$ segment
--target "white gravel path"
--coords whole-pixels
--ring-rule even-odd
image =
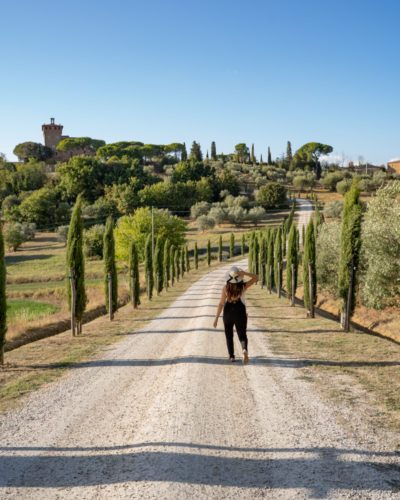
[[[366,439],[357,441],[337,423],[333,410],[313,393],[306,382],[298,379],[296,366],[271,353],[265,333],[249,321],[250,364],[228,363],[222,323],[216,331],[211,327],[226,268],[211,272],[196,283],[146,327],[116,345],[109,347],[93,362],[78,366],[63,378],[34,394],[23,407],[11,411],[0,420],[0,499],[170,499],[333,498],[399,499],[400,478],[399,456]]]
[[[307,200],[299,198],[296,198],[296,204],[297,226],[298,231],[299,229],[301,241],[302,239],[302,227],[304,224],[305,230],[311,217],[313,212],[313,206],[311,202]]]

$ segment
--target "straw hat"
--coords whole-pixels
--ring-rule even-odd
[[[226,279],[227,283],[231,283],[233,284],[238,283],[242,283],[243,281],[243,276],[239,275],[240,270],[239,268],[234,266],[228,271],[226,275]]]

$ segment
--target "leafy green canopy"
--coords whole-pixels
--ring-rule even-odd
[[[137,247],[140,262],[144,260],[144,249],[147,236],[151,233],[152,225],[152,216],[150,207],[143,207],[136,210],[134,215],[130,215],[124,216],[119,219],[115,232],[117,258],[124,261],[128,260],[128,253],[131,242],[134,241]],[[155,237],[164,239],[168,238],[172,246],[177,247],[182,245],[185,240],[185,233],[187,224],[177,216],[173,216],[168,210],[154,209],[154,231]]]

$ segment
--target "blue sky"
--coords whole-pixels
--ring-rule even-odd
[[[201,0],[92,1],[18,0],[14,2],[1,2],[2,26],[0,33],[0,149],[11,161],[13,146],[22,141],[42,141],[41,125],[54,116],[64,127],[64,133],[73,136],[89,136],[111,142],[119,140],[139,140],[147,143],[200,142],[204,153],[215,139],[218,152],[230,153],[238,142],[254,143],[256,155],[265,156],[269,145],[274,158],[285,150],[287,140],[291,140],[294,149],[311,140],[334,146],[334,155],[356,161],[361,154],[367,161],[381,164],[400,155],[399,125],[400,113],[400,40],[398,34],[400,2],[396,0],[276,1]]]

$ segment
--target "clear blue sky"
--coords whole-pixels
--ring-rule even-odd
[[[138,140],[148,143],[160,143],[200,141],[204,154],[215,139],[218,152],[230,153],[238,142],[255,143],[255,152],[266,157],[267,145],[271,146],[273,157],[281,155],[290,139],[295,150],[309,140],[333,145],[334,154],[355,160],[361,155],[370,162],[383,163],[400,155],[400,40],[399,36],[400,4],[399,0],[303,0],[258,1],[218,0],[113,0],[70,0],[66,2],[21,0],[2,3],[2,26],[0,32],[0,150],[12,161],[14,145],[27,140],[42,142],[41,125],[54,116],[64,127],[64,133],[73,136],[89,136],[111,142],[119,140]]]

